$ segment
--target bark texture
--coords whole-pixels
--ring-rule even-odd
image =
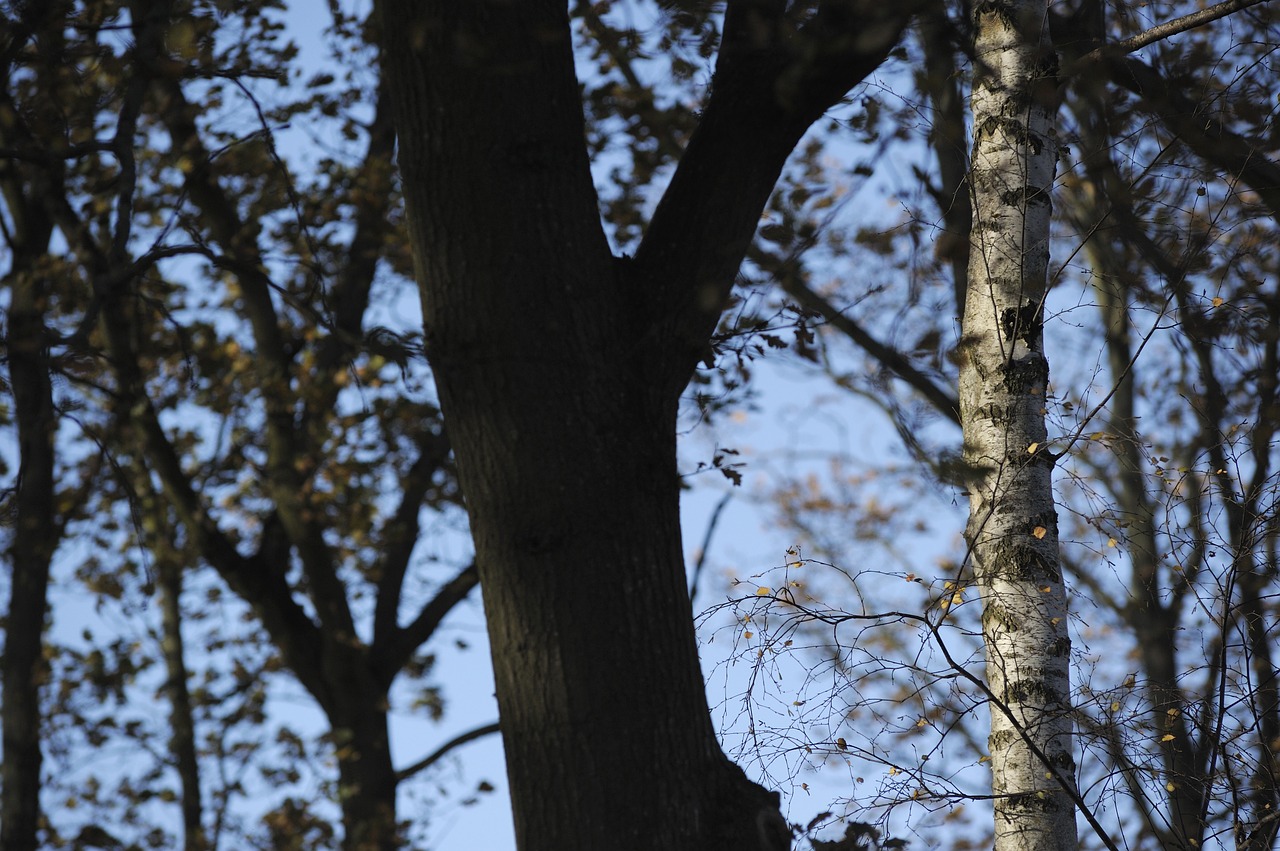
[[[993,696],[990,748],[995,800],[995,846],[998,851],[1064,851],[1077,848],[1073,800],[1064,787],[1073,788],[1072,725],[1069,714],[1069,650],[1066,597],[1059,561],[1057,527],[1051,480],[1053,457],[1046,447],[1045,411],[1048,370],[1042,339],[1051,203],[1057,148],[1053,123],[1056,58],[1047,38],[1046,3],[1041,0],[975,3],[975,79],[972,97],[974,144],[971,176],[974,219],[960,382],[960,400],[972,512],[967,533],[982,600],[988,683]]]
[[[797,31],[780,2],[730,2],[711,97],[634,259],[612,257],[601,225],[585,147],[583,118],[564,3],[422,3],[392,0],[383,4],[385,53],[401,143],[400,162],[422,297],[427,347],[466,494],[489,627],[518,843],[522,849],[720,849],[776,851],[791,844],[774,795],[752,783],[721,753],[709,717],[686,589],[679,521],[675,420],[680,394],[706,347],[763,207],[789,152],[812,121],[884,58],[905,25],[905,8],[874,12],[872,27],[855,13],[862,4],[829,4]]]

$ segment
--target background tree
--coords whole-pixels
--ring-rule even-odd
[[[1169,3],[1139,14],[1087,4],[1050,20],[1063,56],[1062,185],[1048,308],[1047,345],[1067,353],[1049,388],[1050,452],[1063,452],[1058,497],[1066,507],[1064,566],[1076,591],[1075,703],[1084,756],[1081,790],[1113,839],[1142,847],[1192,847],[1232,833],[1242,842],[1270,842],[1271,756],[1256,734],[1270,724],[1273,634],[1249,620],[1238,570],[1265,588],[1271,559],[1265,517],[1274,498],[1270,304],[1274,299],[1265,244],[1275,219],[1264,201],[1272,184],[1268,123],[1257,108],[1276,38],[1270,10],[1229,3],[1200,13]],[[962,626],[979,627],[964,604],[969,575],[959,568],[962,552],[942,553],[940,570],[901,550],[902,535],[937,521],[895,487],[954,481],[956,444],[945,427],[954,410],[943,388],[958,360],[951,347],[964,339],[950,317],[955,265],[947,231],[966,219],[954,186],[944,179],[955,148],[937,146],[953,134],[954,81],[940,51],[926,52],[940,30],[964,45],[964,21],[918,29],[920,94],[934,105],[917,137],[933,140],[938,166],[922,163],[911,172],[938,182],[913,189],[906,179],[891,188],[907,207],[896,232],[869,222],[849,251],[866,268],[880,255],[887,275],[904,268],[918,291],[885,289],[873,299],[829,285],[821,295],[813,281],[841,262],[833,241],[803,236],[856,229],[847,221],[799,210],[786,222],[776,275],[788,293],[827,323],[810,348],[840,384],[881,402],[920,465],[848,471],[828,483],[799,481],[782,493],[786,517],[801,530],[815,570],[787,573],[825,603],[853,592],[871,613],[907,628],[842,636],[836,648],[835,682],[864,694],[893,695],[919,711],[894,716],[871,701],[845,703],[850,720],[800,709],[817,723],[803,740],[820,752],[848,758],[860,727],[878,732],[859,742],[856,752],[896,772],[854,800],[958,812],[951,804],[983,786],[952,759],[939,763],[942,734],[982,766],[987,756],[963,714],[982,708],[955,686],[955,667],[937,654],[943,637],[955,660],[973,666]],[[948,609],[940,635],[892,613]],[[861,565],[849,582],[822,582],[821,562]],[[932,256],[911,241],[940,228]],[[851,555],[846,541],[854,535],[877,556]],[[849,360],[844,340],[855,342],[872,366]],[[897,593],[876,575],[909,579]],[[928,730],[940,731],[935,749],[921,742]],[[932,655],[911,649],[920,639],[935,648]],[[835,746],[836,730],[849,737],[845,752]],[[858,607],[836,605],[860,624]],[[870,685],[884,671],[883,692]]]
[[[397,770],[391,761],[387,715],[395,702],[440,717],[443,697],[428,678],[434,657],[419,650],[477,580],[466,560],[443,578],[428,563],[454,561],[422,534],[424,515],[460,525],[447,441],[434,407],[424,393],[414,334],[367,320],[377,290],[388,316],[407,253],[398,253],[391,160],[394,139],[362,21],[337,14],[331,34],[345,79],[323,74],[291,89],[296,50],[261,3],[235,9],[141,1],[24,9],[9,31],[6,215],[24,227],[13,239],[25,255],[11,275],[10,366],[31,461],[22,512],[51,508],[52,461],[34,448],[52,446],[51,414],[31,376],[47,353],[70,367],[65,394],[85,441],[96,442],[116,477],[93,495],[91,536],[102,545],[74,569],[100,600],[120,600],[140,632],[111,641],[110,648],[62,649],[49,725],[94,746],[127,738],[154,750],[158,763],[149,774],[119,778],[116,796],[100,796],[98,776],[73,773],[71,798],[101,812],[97,838],[171,846],[149,809],[159,802],[181,802],[186,847],[209,847],[234,836],[276,847],[275,837],[306,836],[309,848],[331,844],[338,832],[319,821],[311,804],[288,801],[268,816],[265,839],[226,821],[226,799],[250,794],[242,779],[228,778],[202,794],[200,774],[239,761],[296,785],[302,753],[288,753],[300,736],[282,724],[273,750],[264,714],[272,671],[286,667],[324,712],[338,780],[328,799],[341,807],[346,848],[398,847],[403,841],[395,810],[397,785],[432,762]],[[8,632],[13,664],[38,664],[41,575],[58,535],[30,524],[13,588],[30,597],[13,624],[34,617],[32,630]],[[295,178],[275,148],[274,129],[300,114],[316,116],[312,131],[365,142],[363,153],[322,158],[305,180]],[[254,628],[207,644],[204,681],[192,689],[181,643],[230,589],[254,612]],[[137,717],[136,689],[146,689],[151,670],[171,705],[169,736]],[[37,766],[7,785],[34,826]],[[55,268],[61,273],[56,315],[41,319],[55,292],[38,288]],[[171,764],[180,779],[176,790],[156,791]],[[184,609],[183,584],[203,595],[204,604]],[[6,765],[19,770],[25,744],[6,751]],[[77,842],[50,825],[44,843]],[[159,617],[146,618],[146,598],[158,591]],[[402,672],[417,690],[390,691]],[[229,753],[235,727],[252,733]],[[22,663],[22,642],[35,639],[34,656]],[[24,742],[39,742],[28,712]],[[77,746],[65,741],[57,749],[67,759]],[[269,770],[271,749],[286,767]],[[14,687],[13,718],[23,705]],[[250,125],[234,115],[248,106]]]

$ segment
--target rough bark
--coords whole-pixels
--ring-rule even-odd
[[[1056,58],[1046,36],[1046,4],[1041,0],[975,3],[975,79],[972,97],[974,140],[971,181],[974,219],[960,382],[960,399],[971,514],[966,534],[983,603],[983,626],[988,682],[993,695],[990,747],[995,814],[995,848],[999,851],[1064,851],[1077,848],[1073,801],[1074,771],[1069,710],[1069,650],[1066,597],[1058,553],[1057,519],[1052,492],[1053,457],[1046,447],[1045,409],[1048,373],[1042,334],[1052,188],[1058,150],[1053,123]]]
[[[790,846],[774,795],[750,782],[720,751],[708,714],[685,582],[680,534],[674,425],[679,396],[706,347],[767,197],[790,150],[810,123],[885,57],[905,23],[903,7],[859,17],[863,4],[823,4],[801,33],[790,30],[783,2],[730,2],[710,100],[634,260],[613,258],[602,231],[584,143],[584,129],[566,12],[561,3],[385,3],[385,49],[401,140],[401,164],[424,312],[427,346],[467,500],[490,633],[518,844],[523,849],[776,849]],[[796,50],[793,37],[817,36],[820,50]]]

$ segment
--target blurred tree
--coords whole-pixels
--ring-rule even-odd
[[[158,737],[133,703],[155,661],[140,634],[112,640],[110,651],[63,649],[50,725],[99,748],[105,740],[131,740],[158,751],[158,769],[138,778],[128,766],[114,796],[98,796],[96,777],[63,780],[71,797],[115,820],[99,823],[123,842],[171,843],[145,807],[180,799],[186,848],[212,847],[231,829],[221,804],[205,815],[202,799],[250,794],[239,780],[202,792],[198,727],[207,724],[206,765],[251,754],[254,767],[268,772],[264,677],[283,663],[324,712],[338,779],[329,799],[341,809],[345,849],[391,848],[405,841],[395,811],[397,787],[409,774],[392,765],[387,720],[396,678],[412,682],[418,693],[396,698],[439,718],[443,696],[428,679],[434,657],[420,650],[477,580],[466,560],[442,581],[427,574],[429,538],[420,534],[427,507],[440,527],[462,524],[447,438],[423,382],[416,333],[402,324],[388,328],[408,254],[398,248],[392,157],[395,139],[363,23],[334,9],[335,69],[300,84],[296,48],[284,38],[272,4],[135,3],[27,4],[7,12],[3,128],[6,232],[13,255],[7,344],[21,449],[10,623],[6,643],[6,729],[18,734],[6,752],[6,804],[16,816],[4,824],[35,847],[39,741],[33,700],[42,657],[39,640],[49,559],[57,537],[49,363],[56,364],[81,437],[59,449],[72,459],[96,441],[116,476],[93,495],[91,522],[74,530],[101,542],[73,570],[99,600],[137,607],[158,592],[159,618],[151,620],[164,670],[158,687],[170,701],[170,735]],[[219,604],[225,586],[249,605],[274,650],[251,632],[207,648],[205,684],[190,689],[182,636]],[[344,143],[341,153],[309,162],[315,173],[298,180],[275,147],[274,131],[296,116]],[[316,809],[285,803],[270,816],[267,832],[310,835]],[[183,612],[184,571],[193,573],[205,602]],[[285,750],[284,781],[296,784],[301,757]],[[178,793],[156,789],[170,764],[179,776]],[[43,844],[76,843],[50,822]],[[231,750],[230,729],[247,723],[254,729]],[[314,832],[318,848],[339,834],[330,828]],[[297,737],[283,723],[280,742]]]

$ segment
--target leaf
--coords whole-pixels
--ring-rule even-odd
[[[1034,455],[1039,447],[1039,442],[1033,442],[1028,446],[1027,451],[1028,454]]]
[[[1047,529],[1042,526],[1036,526],[1032,532],[1033,536],[1037,539],[1043,539],[1047,533]]]
[[[846,751],[848,746],[846,740],[842,737],[836,739],[836,746],[842,751]]]
[[[1173,741],[1176,737],[1172,734],[1166,734],[1161,737],[1160,742],[1166,742]]]
[[[792,234],[791,228],[782,224],[770,224],[759,229],[759,236],[764,240],[781,244],[785,244],[790,241]]]
[[[1225,302],[1224,298],[1218,297],[1214,297],[1212,300],[1212,306],[1215,308],[1222,306]]]
[[[772,593],[772,589],[767,586],[759,586],[756,592],[756,596],[767,596]]]
[[[811,831],[819,825],[819,824],[833,815],[830,811],[825,811],[814,816],[806,826],[806,831]]]

